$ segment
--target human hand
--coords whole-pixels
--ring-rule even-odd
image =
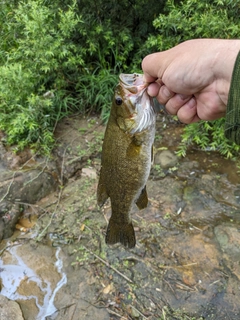
[[[184,123],[192,123],[201,120],[212,120],[217,119],[225,115],[232,73],[235,61],[240,48],[240,40],[202,39],[197,39],[184,42],[166,51],[150,54],[143,59],[142,66],[146,82],[151,83],[148,88],[149,95],[155,96],[160,103],[164,105],[166,109],[170,114],[177,115],[180,121]]]

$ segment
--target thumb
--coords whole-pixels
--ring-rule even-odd
[[[142,68],[144,75],[145,81],[150,83],[155,81],[159,78],[161,81],[164,72],[167,67],[168,64],[166,60],[166,52],[157,52],[159,53],[155,53],[148,55],[143,59],[142,64]]]

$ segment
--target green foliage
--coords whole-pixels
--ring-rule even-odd
[[[184,41],[195,38],[222,38],[226,39],[231,38],[238,38],[240,30],[239,16],[240,12],[240,1],[224,0],[214,0],[210,2],[207,0],[197,1],[199,0],[184,0],[179,3],[172,0],[167,0],[165,8],[165,13],[158,16],[152,23],[158,32],[157,36],[154,35],[150,36],[147,42],[147,46],[153,50],[166,50]]]
[[[17,145],[17,149],[30,145],[36,148],[40,146],[46,151],[50,149],[53,142],[53,133],[57,123],[62,117],[74,111],[81,112],[91,111],[100,112],[103,119],[107,118],[111,103],[113,90],[117,82],[117,77],[120,72],[128,72],[133,70],[133,65],[140,69],[141,54],[144,42],[147,38],[149,32],[153,31],[152,21],[156,12],[160,12],[164,1],[160,1],[153,6],[154,0],[147,2],[143,0],[124,1],[108,0],[84,0],[80,1],[72,0],[63,1],[57,0],[10,0],[0,2],[0,33],[1,37],[0,48],[0,129],[6,133],[6,143]]]
[[[214,0],[210,2],[206,0],[201,1],[195,0],[185,0],[180,2],[171,0],[167,0],[164,14],[160,14],[153,22],[158,34],[150,36],[146,44],[151,51],[166,50],[186,40],[197,38],[239,38],[240,30],[239,16],[240,14],[240,1],[224,0]],[[239,151],[239,147],[235,144],[229,142],[224,136],[224,128],[225,120],[222,119],[211,122],[200,122],[186,126],[184,132],[178,155],[185,155],[187,147],[193,143],[195,143],[203,149],[219,150],[223,154],[228,157],[232,157],[234,153]]]
[[[87,0],[82,0],[79,9],[87,26],[87,31],[80,40],[84,45],[86,51],[84,72],[81,75],[76,85],[76,91],[88,110],[94,110],[101,113],[101,116],[104,121],[108,118],[112,100],[113,91],[118,81],[118,75],[122,72],[140,72],[141,61],[146,51],[144,44],[150,32],[154,31],[152,21],[156,13],[161,11],[165,1],[158,1],[157,3],[153,0],[147,2],[144,0],[124,0],[120,2],[116,0],[95,0],[94,2]]]
[[[60,9],[54,14],[51,8],[44,5],[44,0],[38,0],[36,1],[30,0],[26,2],[22,2],[14,8],[7,7],[11,9],[5,17],[1,16],[2,24],[16,38],[10,42],[8,37],[1,47],[0,84],[0,129],[6,133],[6,139],[8,144],[17,144],[18,148],[22,148],[28,145],[32,145],[36,147],[42,146],[46,152],[53,142],[53,130],[56,125],[56,121],[60,119],[64,114],[68,87],[69,72],[83,63],[81,51],[76,45],[69,40],[74,29],[81,21],[79,17],[74,13],[74,4],[64,12]],[[62,97],[61,101],[58,100],[60,94]]]
[[[118,76],[110,70],[99,67],[94,70],[93,73],[87,73],[81,77],[81,81],[77,83],[76,90],[83,103],[81,104],[85,105],[85,108],[91,112],[95,111],[96,112],[101,113],[101,117],[104,122],[106,121],[109,115],[112,98],[114,89],[118,80]]]
[[[184,132],[182,136],[182,140],[179,147],[177,154],[179,156],[185,156],[188,147],[195,143],[203,150],[210,151],[218,151],[226,157],[231,159],[236,153],[240,151],[240,146],[234,143],[232,143],[224,137],[224,132],[223,128],[225,120],[223,119],[216,120],[211,122],[203,121],[186,126]]]
[[[112,95],[120,72],[139,72],[142,58],[150,52],[167,49],[185,40],[200,37],[216,37],[231,38],[239,36],[240,27],[238,19],[240,12],[240,1],[220,0],[207,1],[187,0],[182,1],[128,0],[119,1],[115,0],[68,0],[64,1],[56,0],[10,0],[0,2],[0,33],[1,37],[0,48],[0,129],[6,133],[6,143],[15,144],[19,149],[29,145],[35,148],[42,147],[45,151],[50,150],[53,141],[53,133],[60,118],[73,112],[99,112],[103,120],[107,120],[112,100]],[[223,121],[210,123],[211,130],[206,130],[207,123],[187,126],[181,147],[182,154],[189,143],[197,143],[204,148],[214,148],[229,156],[233,155],[232,147],[223,137],[219,124],[223,125]]]
[[[87,49],[89,53],[89,62],[97,61],[104,67],[106,62],[110,68],[116,70],[116,66],[120,71],[132,70],[133,66],[139,68],[141,67],[141,61],[144,55],[146,49],[144,44],[150,33],[154,32],[154,28],[152,24],[153,20],[163,9],[166,0],[161,0],[157,1],[153,0],[120,0],[81,0],[79,3],[79,10],[83,15],[88,26],[86,41]]]

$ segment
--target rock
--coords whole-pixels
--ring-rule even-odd
[[[62,270],[61,249],[46,246],[32,242],[28,242],[23,246],[16,246],[5,250],[0,259],[2,287],[1,292],[5,297],[13,297],[18,303],[23,314],[24,319],[31,320],[39,319],[40,320],[45,320],[49,314],[55,313],[56,308],[53,302],[56,295],[62,286],[66,283],[67,279],[65,274]],[[1,318],[1,308],[0,311],[0,319],[14,319],[12,318]]]
[[[28,204],[33,204],[35,203],[56,189],[57,185],[56,181],[54,177],[51,173],[36,169],[28,172],[22,171],[17,172],[7,171],[0,171],[0,240],[7,237],[10,237],[12,234],[18,219],[24,208],[24,204],[20,204],[17,202]]]
[[[12,200],[16,200],[18,199],[23,202],[34,203],[44,197],[56,188],[56,181],[51,173],[38,170],[34,170],[26,173],[22,172],[22,174],[15,179],[9,191],[9,196],[6,197]]]
[[[36,164],[36,162],[30,149],[27,148],[23,150],[16,153],[10,148],[6,149],[1,141],[0,142],[0,160],[2,165],[6,168],[8,168],[12,170],[16,170],[26,163],[33,162]]]
[[[82,175],[86,177],[88,177],[92,179],[97,179],[97,173],[95,169],[93,168],[82,168]]]
[[[13,301],[12,301],[8,299],[2,295],[0,295],[0,316],[1,320],[24,320],[21,310],[17,302]]]
[[[240,244],[240,236],[239,229],[235,226],[224,224],[225,225],[220,225],[215,227],[214,230],[215,235],[218,242],[223,253],[224,253],[228,256],[230,261],[232,262],[237,261],[235,262],[239,262],[239,258],[240,256],[239,252]]]
[[[156,154],[155,156],[154,163],[157,164],[161,164],[159,165],[163,168],[169,168],[173,167],[178,163],[178,159],[176,155],[172,152],[168,150],[165,150],[161,152]]]
[[[83,127],[73,119],[65,121],[65,126],[59,129],[65,143],[61,153],[57,158],[60,179],[68,182],[62,189],[56,211],[56,194],[48,194],[37,205],[47,211],[38,221],[36,231],[42,241],[27,240],[26,235],[19,235],[16,244],[14,235],[0,257],[0,282],[2,278],[2,295],[5,288],[16,286],[11,292],[24,295],[24,299],[18,300],[24,318],[30,320],[39,319],[36,300],[28,298],[32,295],[37,296],[39,307],[49,308],[49,303],[55,307],[45,318],[59,320],[85,320],[89,319],[108,320],[116,316],[141,319],[143,314],[148,318],[157,319],[162,315],[167,319],[222,319],[240,320],[240,315],[240,235],[239,231],[240,225],[240,182],[235,162],[227,160],[232,170],[225,171],[226,163],[220,156],[214,157],[212,153],[201,154],[198,150],[192,149],[193,155],[180,159],[177,174],[168,174],[161,180],[149,179],[147,185],[149,200],[149,206],[140,212],[135,205],[132,214],[137,240],[137,247],[130,251],[120,246],[114,247],[106,246],[105,241],[106,222],[104,216],[108,219],[111,213],[110,201],[100,211],[96,202],[97,176],[100,166],[100,154],[93,153],[92,144],[96,139],[96,129],[91,129],[91,137],[86,131],[78,130]],[[14,201],[7,203],[7,196],[5,206],[0,203],[0,210],[5,219],[0,221],[0,231],[5,232],[5,220],[20,212],[20,206],[11,207]],[[20,183],[13,188],[24,198],[29,192],[28,185],[21,184],[22,173],[16,173],[14,183]],[[5,188],[0,197],[7,193],[12,178],[12,172],[0,175],[0,182]],[[165,141],[171,140],[170,149],[175,146],[180,134],[174,130],[166,134]],[[134,281],[133,286],[125,281],[111,266]],[[7,276],[11,270],[15,280],[4,284],[4,272]],[[161,170],[159,160],[166,151],[157,153],[158,170]],[[54,248],[59,246],[62,248],[57,260]],[[55,298],[46,291],[48,287],[54,292],[58,288]],[[59,289],[64,274],[68,281]],[[34,193],[36,197],[43,192],[36,188]],[[18,257],[9,258],[12,252],[18,253]],[[73,122],[75,127],[68,128],[67,122]],[[19,273],[19,262],[24,263]],[[171,159],[174,153],[167,151]],[[41,171],[34,172],[36,178]],[[38,279],[40,285],[33,284]],[[99,261],[100,256],[106,263]],[[62,270],[58,270],[62,261]],[[34,277],[29,269],[34,270]],[[173,132],[176,138],[172,140]],[[2,169],[0,161],[0,174]],[[47,180],[47,175],[42,176]],[[46,237],[41,237],[47,232]]]
[[[18,204],[15,204],[5,201],[1,203],[0,204],[0,240],[4,239],[2,238],[7,238],[11,236],[15,227],[15,223],[16,224],[21,213],[21,210]]]
[[[181,164],[178,169],[177,174],[178,177],[184,179],[185,179],[188,177],[197,175],[195,174],[200,171],[199,168],[199,164],[198,162],[193,160],[189,161],[188,159],[183,159],[181,162]]]

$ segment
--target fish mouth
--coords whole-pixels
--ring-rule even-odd
[[[121,88],[120,92],[122,97],[124,97],[125,104],[124,106],[127,111],[128,116],[127,117],[131,122],[131,126],[129,123],[127,131],[131,134],[134,134],[142,131],[147,129],[155,123],[156,116],[154,110],[152,97],[149,96],[147,92],[147,88],[149,84],[145,80],[143,74],[136,74],[138,73],[130,74],[123,74],[123,73],[119,75],[119,84]]]
[[[122,86],[130,92],[134,94],[136,94],[142,91],[147,88],[148,85],[149,84],[144,81],[144,78],[142,74],[132,73],[134,74],[123,74],[123,73],[119,75],[119,79]]]
[[[139,104],[143,97],[145,96],[144,102],[145,100],[146,102],[149,98],[146,92],[147,86],[148,88],[149,83],[145,82],[144,79],[143,74],[134,73],[132,74],[125,74],[121,73],[119,76],[120,84],[127,97],[129,98],[133,105]],[[145,103],[142,104],[145,105]]]

